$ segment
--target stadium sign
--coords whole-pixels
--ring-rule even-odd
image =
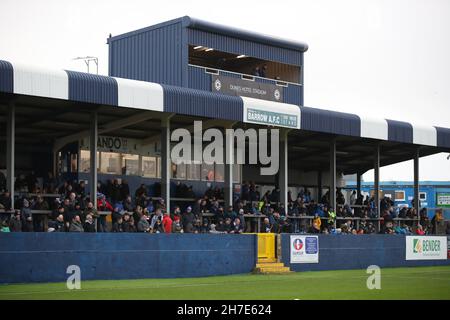
[[[439,192],[436,194],[437,200],[436,202],[438,207],[450,208],[450,193]]]
[[[223,93],[229,95],[233,95],[242,96],[266,100],[278,102],[283,102],[283,87],[278,86],[274,84],[266,83],[262,83],[250,80],[244,80],[240,78],[231,77],[219,75],[212,75],[212,91]]]
[[[319,263],[319,243],[318,236],[310,236],[294,235],[290,235],[290,263]]]
[[[297,128],[298,123],[298,119],[296,115],[284,114],[284,113],[253,109],[248,107],[246,117],[247,122],[257,123],[276,126],[288,127],[293,128]]]
[[[443,260],[447,259],[447,237],[431,236],[405,236],[406,246],[406,260]]]

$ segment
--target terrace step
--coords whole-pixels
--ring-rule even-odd
[[[258,261],[255,268],[253,272],[257,274],[287,274],[292,272],[289,268],[284,266],[284,264],[280,262],[275,259],[258,259]]]

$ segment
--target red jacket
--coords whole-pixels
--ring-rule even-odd
[[[164,215],[162,222],[165,233],[171,233],[172,231],[172,220],[169,215]]]
[[[104,200],[104,202],[100,199],[98,199],[97,202],[97,209],[100,211],[112,211],[115,209],[112,206],[108,201]]]

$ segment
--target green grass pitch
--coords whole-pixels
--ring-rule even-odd
[[[23,284],[0,285],[0,300],[11,299],[168,299],[172,300],[183,299],[229,299],[233,300],[260,299],[298,299],[302,300],[315,299],[450,299],[450,266],[437,267],[391,268],[381,269],[381,290],[368,290],[366,286],[367,275],[365,270],[326,271],[316,272],[301,272],[284,275],[256,275],[252,274],[195,278],[120,280],[82,281],[81,290],[67,290],[65,283]]]

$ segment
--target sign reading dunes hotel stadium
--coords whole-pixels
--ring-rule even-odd
[[[447,259],[447,237],[443,236],[406,236],[406,260],[443,260]]]
[[[317,236],[290,235],[290,263],[319,263],[319,240]]]

